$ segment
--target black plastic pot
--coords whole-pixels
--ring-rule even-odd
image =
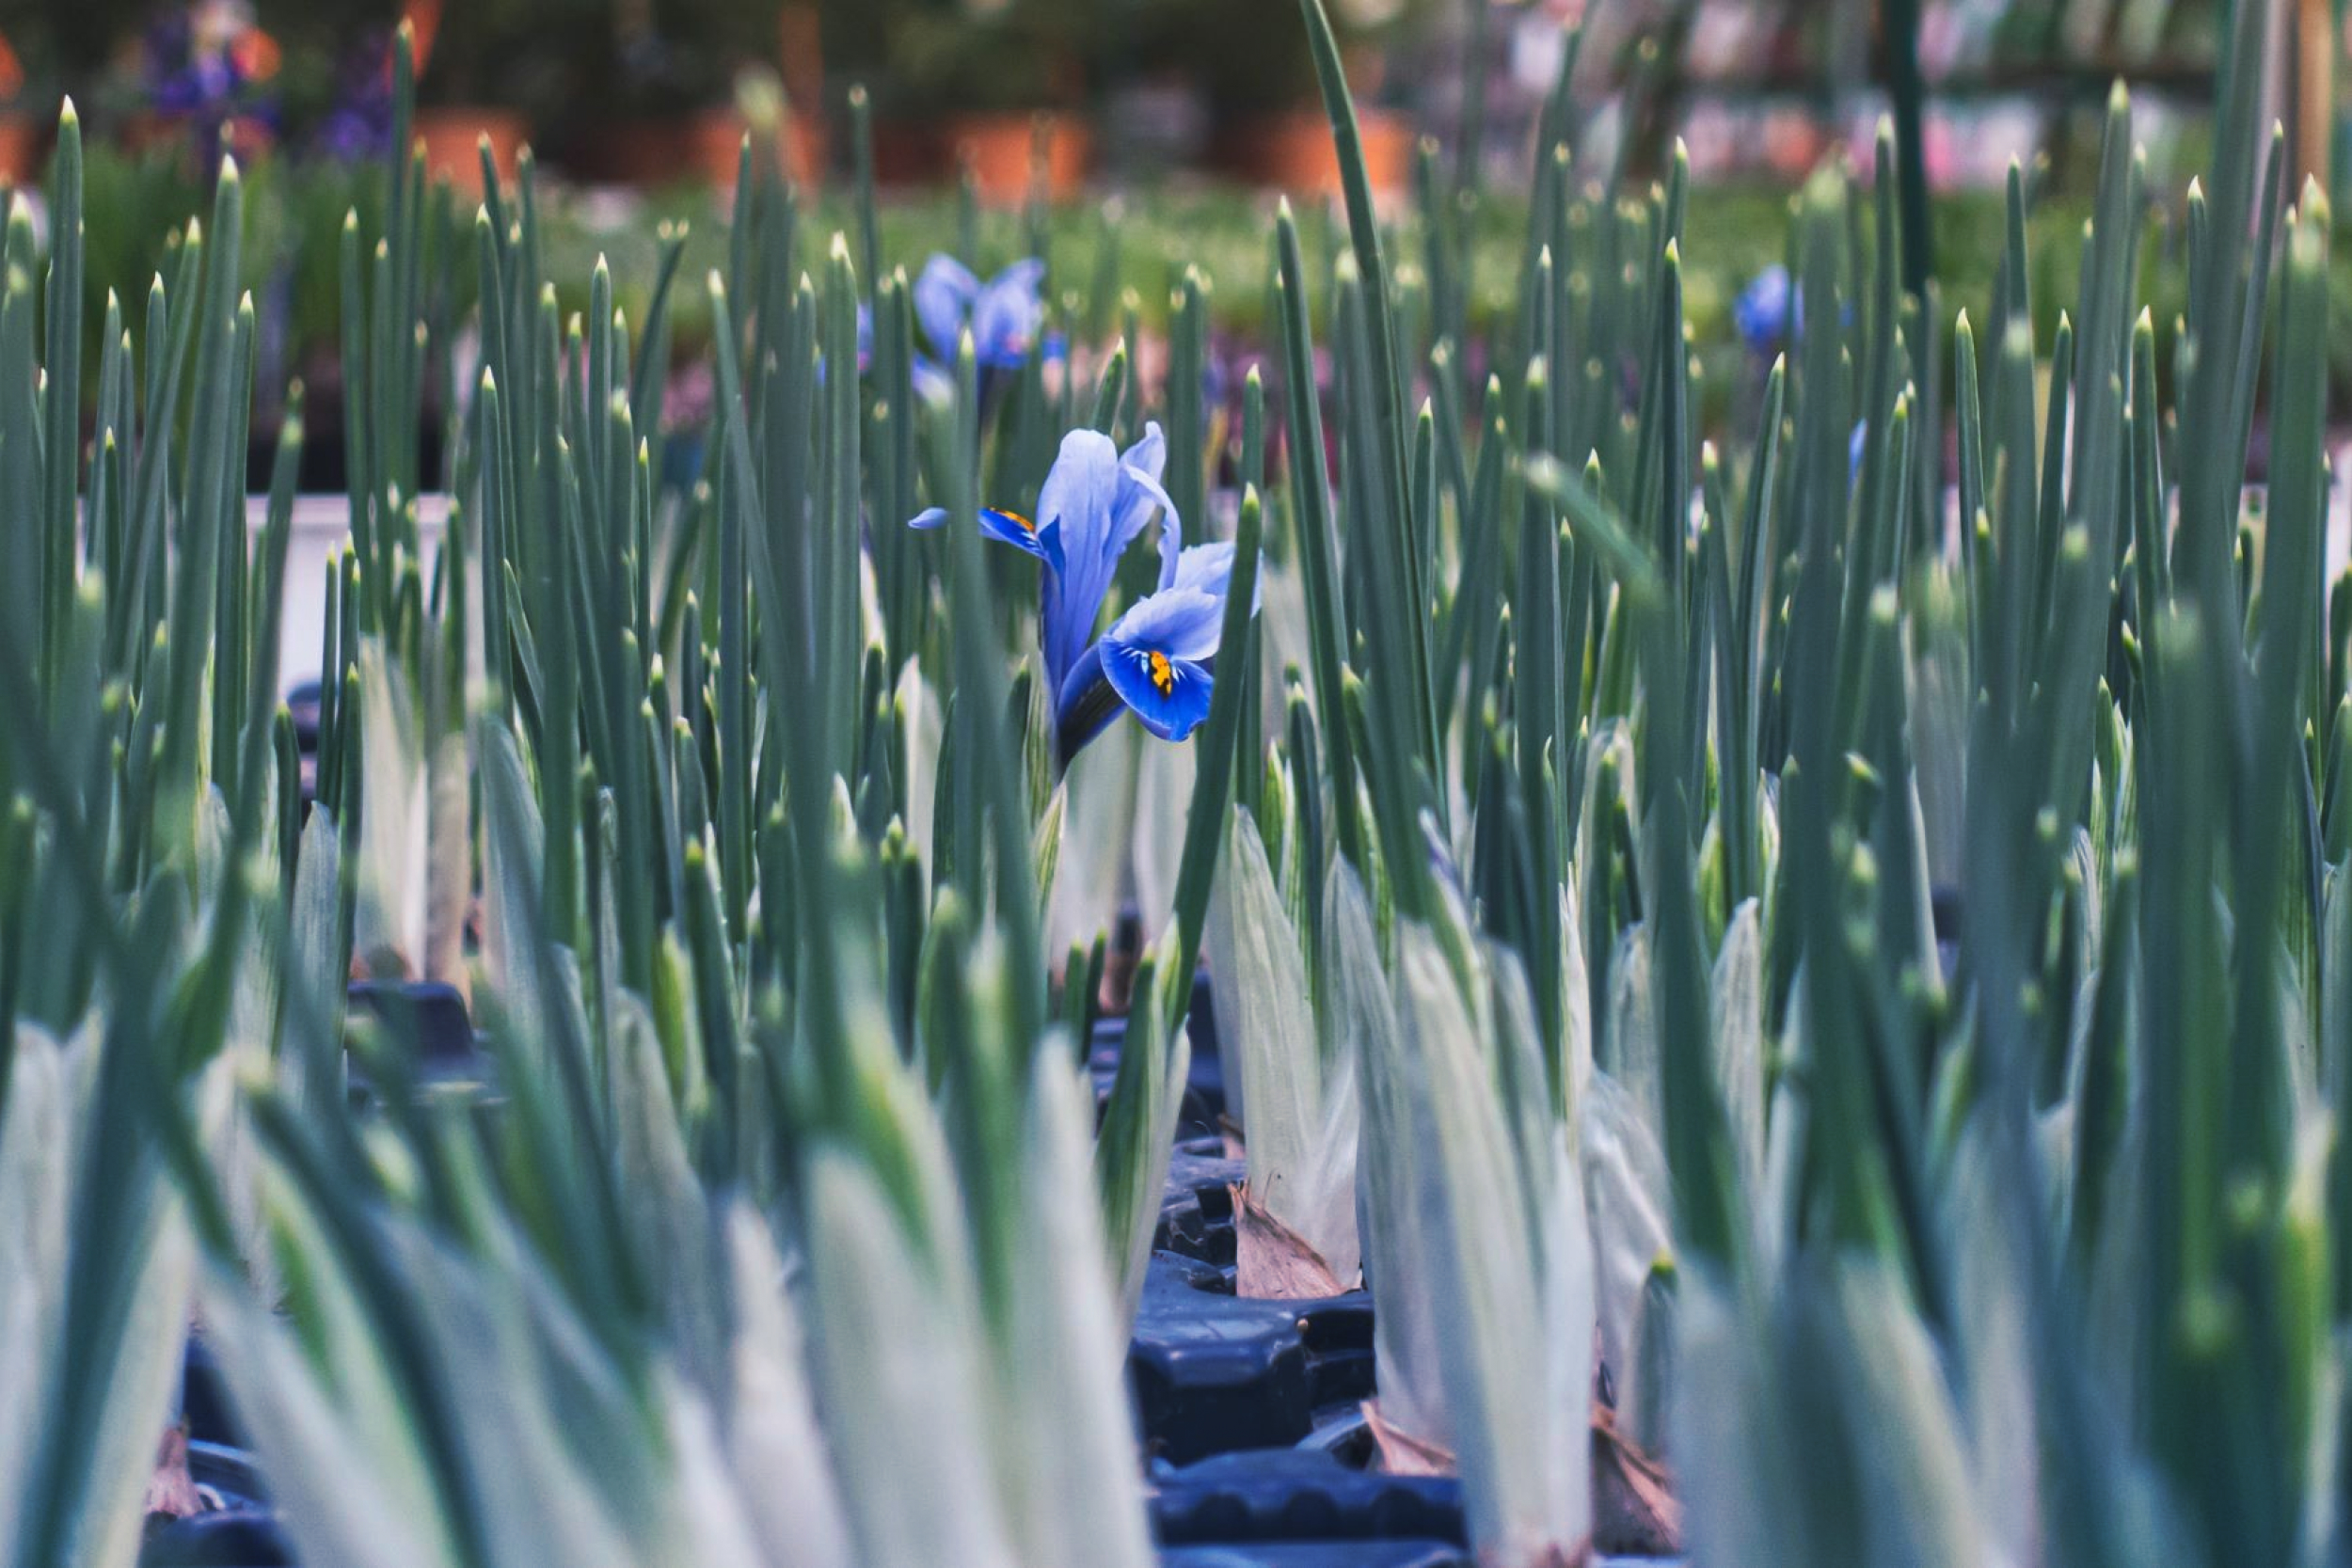
[[[320,681],[314,679],[299,683],[287,691],[285,699],[299,752],[303,756],[315,756],[320,740],[323,702],[323,689]]]
[[[300,802],[306,808],[315,800],[324,690],[319,680],[310,680],[298,684],[288,691],[285,699],[296,740],[299,774],[298,787]]]
[[[480,1056],[464,999],[453,986],[438,982],[368,981],[352,982],[347,989],[347,1006],[354,1018],[367,1016],[388,1032],[413,1044],[413,1058],[421,1069],[472,1065]]]
[[[383,1093],[413,1093],[430,1089],[479,1092],[497,1088],[496,1062],[478,1043],[463,997],[449,984],[435,982],[358,981],[347,987],[347,1007],[352,1022],[365,1020],[402,1047],[385,1057],[351,1053],[347,1090],[355,1106],[363,1108],[375,1102]],[[370,1065],[383,1068],[389,1082],[378,1084],[371,1073]]]
[[[1227,1109],[1228,1093],[1214,1007],[1213,983],[1207,969],[1197,969],[1188,1003],[1185,1025],[1191,1047],[1188,1089],[1215,1099],[1215,1112],[1221,1116]]]
[[[1959,888],[1949,884],[1936,884],[1931,888],[1931,911],[1933,936],[1943,974],[1947,981],[1956,974],[1959,962],[1959,946],[1963,917],[1963,895]]]
[[[191,1442],[217,1448],[244,1449],[243,1434],[234,1424],[222,1372],[214,1354],[199,1334],[191,1333],[185,1344],[181,1409]]]
[[[1217,1269],[1221,1283],[1202,1287],[1233,1295],[1238,1244],[1230,1192],[1231,1185],[1246,1179],[1246,1161],[1225,1157],[1220,1138],[1203,1138],[1179,1143],[1172,1155],[1152,1249]]]
[[[294,1561],[290,1547],[278,1525],[256,1460],[235,1422],[219,1364],[199,1334],[191,1333],[184,1350],[181,1409],[188,1435],[190,1474],[213,1509],[174,1522],[150,1536],[140,1557],[141,1568],[197,1568],[205,1564],[229,1568],[278,1568]]]
[[[1178,1140],[1217,1139],[1228,1107],[1225,1081],[1215,1021],[1210,979],[1205,970],[1197,972],[1185,1023],[1191,1048],[1185,1090],[1178,1111]],[[1089,1040],[1089,1064],[1100,1108],[1111,1092],[1127,1033],[1126,1016],[1097,1019]]]
[[[192,1438],[189,1444],[189,1468],[198,1488],[215,1508],[174,1521],[148,1537],[139,1558],[140,1568],[291,1568],[295,1560],[290,1544],[276,1520],[251,1455],[243,1449]]]

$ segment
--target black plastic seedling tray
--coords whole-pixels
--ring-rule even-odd
[[[1462,1547],[1440,1542],[1391,1541],[1342,1541],[1338,1542],[1274,1543],[1252,1545],[1202,1545],[1168,1548],[1160,1554],[1161,1568],[1471,1568],[1474,1560]]]
[[[1459,1483],[1453,1478],[1399,1477],[1355,1469],[1324,1450],[1293,1448],[1230,1453],[1157,1474],[1152,1512],[1160,1541],[1168,1546],[1300,1543],[1438,1542],[1460,1547],[1466,1539]]]
[[[1373,1474],[1361,1405],[1375,1392],[1372,1302],[1362,1290],[1317,1301],[1243,1300],[1234,1295],[1237,1243],[1231,1188],[1247,1178],[1245,1162],[1225,1157],[1217,1125],[1224,1110],[1223,1082],[1204,989],[1195,992],[1193,1064],[1128,1364],[1152,1483],[1152,1517],[1164,1568],[1470,1568],[1458,1481]],[[141,1568],[288,1568],[296,1560],[269,1507],[251,1456],[242,1449],[214,1361],[200,1340],[191,1339],[183,1395],[194,1473],[224,1506],[158,1530],[141,1557]],[[351,1007],[408,1037],[421,1078],[478,1072],[486,1067],[460,997],[445,986],[359,983],[351,987]],[[1108,1020],[1097,1027],[1093,1066],[1104,1092],[1115,1071],[1125,1021]]]
[[[1173,1155],[1129,1359],[1136,1412],[1155,1487],[1152,1517],[1167,1568],[1470,1568],[1459,1481],[1452,1478],[1401,1478],[1371,1472],[1373,1442],[1361,1407],[1375,1392],[1373,1303],[1365,1291],[1309,1303],[1245,1300],[1233,1295],[1237,1244],[1231,1188],[1246,1179],[1245,1162],[1224,1157],[1221,1138],[1201,1137],[1180,1144]],[[1633,1568],[1655,1560],[1596,1558],[1596,1568]]]
[[[1241,1161],[1223,1158],[1215,1139],[1181,1146],[1174,1156],[1128,1360],[1146,1453],[1179,1465],[1228,1451],[1285,1447],[1307,1439],[1320,1421],[1352,1410],[1375,1392],[1371,1297],[1361,1290],[1318,1301],[1244,1300],[1233,1294],[1236,1247],[1230,1187],[1246,1174]]]

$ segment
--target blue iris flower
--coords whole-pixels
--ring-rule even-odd
[[[1737,299],[1734,308],[1735,324],[1743,341],[1759,356],[1769,356],[1802,322],[1802,302],[1793,288],[1788,268],[1775,263],[1757,274]]]
[[[1041,345],[1049,359],[1058,356],[1058,337],[1043,336],[1044,308],[1041,293],[1045,263],[1031,257],[1012,263],[985,282],[961,262],[942,252],[930,256],[911,290],[916,324],[932,352],[915,354],[912,367],[916,388],[928,401],[940,402],[952,394],[951,372],[961,334],[968,328],[973,338],[977,365],[982,373],[1015,369]],[[869,307],[860,305],[858,319],[860,366],[863,371],[872,360],[873,325]]]
[[[1064,764],[1127,708],[1161,739],[1184,741],[1207,715],[1234,548],[1229,542],[1184,546],[1181,517],[1160,481],[1166,461],[1166,438],[1155,422],[1123,453],[1102,433],[1081,429],[1066,436],[1040,493],[1037,522],[1006,510],[983,509],[978,518],[983,533],[1042,562],[1041,618],[1044,674],[1056,700],[1058,749]],[[1121,556],[1156,515],[1161,519],[1161,569],[1157,590],[1125,610],[1098,639],[1095,628]],[[947,520],[945,509],[933,508],[912,520],[916,528],[936,528]]]
[[[961,333],[968,327],[973,337],[977,363],[983,369],[1009,369],[1022,363],[1038,342],[1045,315],[1041,292],[1045,264],[1035,257],[1015,261],[985,283],[955,258],[934,253],[912,287],[915,317],[939,363],[952,364]]]
[[[1733,306],[1734,324],[1742,341],[1758,358],[1768,357],[1792,338],[1803,338],[1805,315],[1804,292],[1795,285],[1787,267],[1776,263],[1760,270],[1736,299]],[[1851,326],[1854,315],[1850,302],[1840,308],[1840,326]]]

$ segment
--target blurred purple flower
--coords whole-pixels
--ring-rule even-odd
[[[338,69],[335,103],[316,132],[318,150],[331,159],[352,164],[384,156],[391,142],[394,108],[391,82],[391,35],[378,28],[367,31],[344,55]]]
[[[162,11],[149,27],[142,47],[145,86],[151,108],[162,117],[187,122],[199,148],[213,146],[231,123],[277,128],[280,109],[273,87],[279,61],[277,42],[254,23],[250,8],[233,0],[199,0],[199,5]]]

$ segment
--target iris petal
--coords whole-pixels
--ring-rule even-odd
[[[939,359],[952,363],[964,322],[981,284],[966,266],[943,253],[930,256],[914,285],[912,294],[915,315]]]
[[[1043,309],[1039,292],[1045,269],[1042,261],[1033,257],[1012,263],[977,290],[971,302],[970,319],[978,362],[1001,368],[1018,364],[1025,357],[1042,325]]]
[[[1188,586],[1149,595],[1129,609],[1104,635],[1108,647],[1156,651],[1175,659],[1198,661],[1215,657],[1221,636],[1225,596]]]
[[[1123,545],[1137,536],[1156,513],[1161,521],[1160,547],[1162,565],[1157,587],[1164,590],[1174,585],[1179,559],[1184,549],[1182,515],[1156,476],[1133,464],[1122,466],[1121,476],[1120,532]]]
[[[1172,501],[1157,478],[1138,467],[1123,463],[1120,470],[1113,534],[1116,549],[1120,552],[1141,533],[1155,515],[1164,515],[1168,529],[1181,540],[1181,526]]]
[[[1156,483],[1164,476],[1166,459],[1166,439],[1161,426],[1155,421],[1149,421],[1141,436],[1120,454],[1121,467],[1137,469]]]
[[[1226,595],[1232,567],[1234,546],[1231,541],[1218,541],[1186,547],[1182,551],[1171,588],[1196,588],[1213,594],[1221,602]],[[1263,572],[1253,586],[1252,615],[1258,613],[1263,605],[1265,579]]]
[[[1170,741],[1184,741],[1210,711],[1213,683],[1210,672],[1197,661],[1171,657],[1163,650],[1134,644],[1121,644],[1106,637],[1102,657],[1103,672],[1114,689],[1153,735]]]
[[[1222,599],[1230,580],[1234,552],[1233,543],[1227,541],[1197,545],[1183,549],[1165,586],[1170,588],[1196,588],[1214,594]]]
[[[1066,561],[1047,576],[1041,587],[1041,650],[1048,682],[1058,689],[1089,641],[1095,615],[1084,610],[1070,583],[1070,567]],[[1099,607],[1099,593],[1094,601]]]
[[[1161,518],[1162,570],[1158,587],[1163,589],[1172,584],[1174,561],[1182,549],[1183,531],[1181,515],[1162,483],[1168,450],[1162,427],[1155,421],[1147,424],[1144,434],[1120,455],[1120,478],[1113,534],[1121,552],[1148,526],[1155,512]]]
[[[1038,531],[1032,520],[1019,514],[993,508],[982,508],[978,515],[981,531],[986,536],[1010,545],[1041,559],[1047,559],[1047,553],[1040,540]]]
[[[1070,673],[1057,698],[1057,739],[1061,764],[1066,768],[1082,748],[1108,727],[1127,705],[1106,678],[1103,664],[1103,643],[1089,646]]]
[[[956,388],[952,375],[938,363],[926,356],[915,355],[911,365],[911,381],[914,391],[928,404],[945,405],[952,400]]]
[[[1047,562],[1048,566],[1057,566],[1059,559],[1057,541],[1051,537],[1053,531],[1038,531],[1030,520],[1016,513],[995,508],[981,508],[977,518],[983,535],[1010,545]],[[946,525],[951,515],[945,507],[931,506],[909,520],[909,527],[931,531]]]
[[[1055,529],[1061,560],[1045,585],[1043,610],[1043,649],[1048,677],[1057,688],[1091,639],[1093,628],[1123,544],[1113,533],[1121,474],[1117,451],[1108,437],[1090,430],[1078,430],[1065,436],[1057,459],[1041,488],[1037,515],[1044,529]]]

